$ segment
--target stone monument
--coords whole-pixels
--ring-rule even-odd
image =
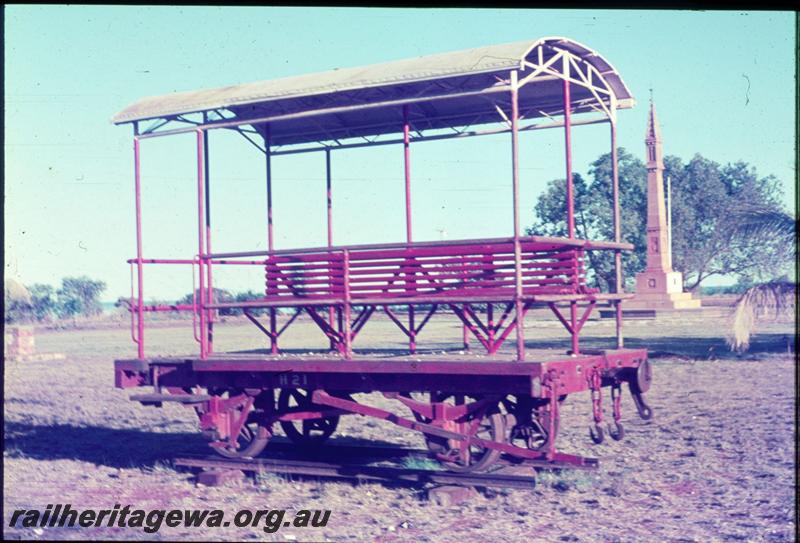
[[[693,309],[701,307],[701,300],[693,298],[691,293],[683,292],[682,274],[672,269],[672,259],[667,217],[664,190],[663,172],[664,168],[663,161],[661,133],[653,102],[651,98],[646,137],[647,163],[647,268],[636,276],[635,298],[623,304],[624,310],[660,310]]]

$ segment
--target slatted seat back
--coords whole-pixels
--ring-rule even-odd
[[[284,299],[290,301],[297,298],[311,299],[344,298],[343,254],[339,252],[270,256],[265,265],[266,291],[266,299],[273,301]]]
[[[452,245],[376,251],[350,251],[350,288],[353,298],[369,298],[444,295],[501,295],[511,297],[515,291],[514,243],[495,243],[471,245]],[[522,244],[523,293],[527,294],[544,293],[573,293],[586,283],[582,251],[569,247],[538,244],[531,242]]]
[[[515,266],[513,241],[479,244],[455,244],[373,249],[352,248],[347,252],[350,299],[388,299],[439,296],[496,296],[510,298],[515,294]],[[266,295],[269,300],[344,298],[345,258],[342,249],[319,253],[271,256],[266,265]],[[586,291],[584,250],[572,246],[531,241],[521,243],[523,294],[572,294]]]

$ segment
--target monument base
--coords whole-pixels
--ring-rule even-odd
[[[637,296],[643,294],[670,294],[683,292],[683,288],[682,273],[674,271],[664,271],[657,269],[648,269],[636,275],[636,290]]]
[[[730,306],[710,306],[702,305],[698,307],[669,309],[660,308],[632,309],[628,308],[628,300],[622,304],[623,307],[622,314],[624,321],[649,320],[666,320],[674,322],[681,322],[685,324],[702,322],[715,319],[719,320],[728,318],[731,310]],[[615,319],[615,309],[599,309],[599,316],[601,320]]]
[[[636,275],[636,293],[633,299],[625,302],[624,310],[665,310],[696,309],[701,307],[701,300],[693,298],[691,293],[683,292],[682,273],[674,271],[665,271],[658,269],[648,269]]]
[[[636,294],[634,298],[624,303],[624,310],[661,310],[696,309],[701,307],[701,300],[693,298],[691,293],[685,292],[677,293],[650,293]]]

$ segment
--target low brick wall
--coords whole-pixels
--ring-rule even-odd
[[[63,360],[66,356],[61,353],[36,353],[34,326],[11,326],[6,327],[4,341],[4,358],[8,361],[32,361]]]
[[[13,326],[6,328],[4,342],[4,354],[6,358],[17,359],[35,355],[35,341],[34,330],[32,326]]]

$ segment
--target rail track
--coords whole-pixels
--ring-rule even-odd
[[[267,456],[251,459],[224,459],[213,456],[184,456],[174,460],[175,466],[199,470],[205,484],[222,484],[231,474],[254,473],[271,473],[304,477],[358,481],[377,481],[394,484],[401,484],[488,488],[532,489],[536,486],[535,468],[558,469],[562,467],[576,468],[557,462],[525,462],[521,464],[508,461],[499,461],[494,470],[483,473],[463,473],[432,469],[421,469],[390,465],[375,465],[376,462],[401,462],[407,459],[429,459],[428,452],[422,449],[336,445],[312,449],[299,448],[292,443],[271,443]],[[596,461],[585,464],[584,469],[593,469],[598,465]],[[320,461],[324,459],[336,458],[336,462]]]

